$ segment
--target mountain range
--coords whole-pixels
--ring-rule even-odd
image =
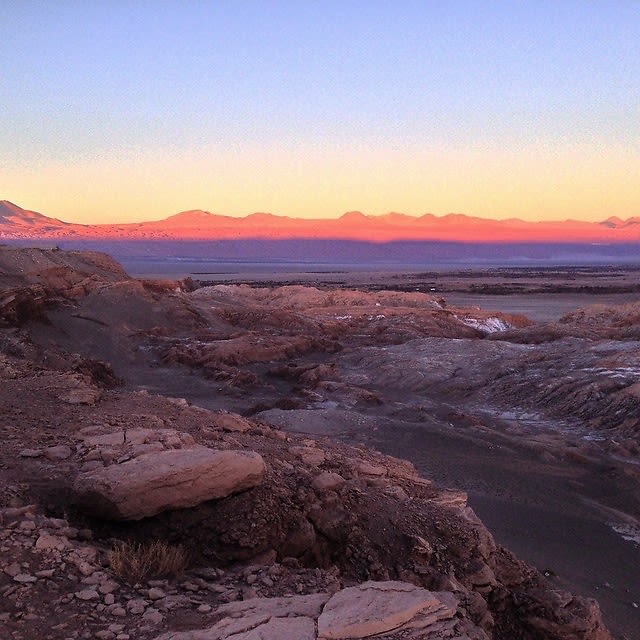
[[[70,223],[22,208],[4,199],[0,204],[0,241],[25,243],[29,242],[52,241],[64,248],[100,248],[115,255],[184,255],[227,259],[375,261],[490,259],[511,260],[525,259],[542,260],[590,260],[635,261],[640,252],[640,217],[621,218],[611,217],[599,222],[574,220],[529,222],[520,219],[494,220],[460,214],[412,216],[394,212],[374,217],[354,210],[334,219],[301,219],[265,213],[255,213],[242,217],[234,217],[197,210],[185,211],[157,221],[116,224],[84,224]]]

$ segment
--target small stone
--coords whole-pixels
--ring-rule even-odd
[[[121,624],[114,623],[109,625],[108,630],[113,632],[117,634],[118,633],[123,632],[125,628],[125,625]]]
[[[224,575],[224,571],[221,569],[210,567],[199,567],[191,570],[190,572],[206,580],[216,580]]]
[[[39,578],[49,578],[53,576],[56,570],[52,569],[47,569],[49,570],[42,570],[35,572],[35,576]]]
[[[151,587],[153,588],[149,589],[148,594],[149,599],[153,601],[158,600],[165,597],[165,593],[161,588],[157,587]]]
[[[33,583],[37,581],[37,579],[34,575],[20,573],[20,574],[15,575],[13,578],[16,582],[25,584],[29,583]]]
[[[251,574],[247,576],[246,580],[247,584],[252,585],[257,581],[257,575],[255,574]]]
[[[99,593],[104,594],[108,594],[113,592],[117,590],[119,586],[117,582],[110,580],[106,580],[108,581],[101,582],[98,588]]]
[[[59,445],[46,448],[44,452],[45,457],[50,460],[64,460],[68,459],[72,455],[72,451],[70,447],[66,445]]]
[[[40,449],[32,449],[26,448],[19,451],[19,456],[25,458],[37,458],[43,456],[43,451]]]
[[[80,591],[79,591],[74,594],[77,599],[85,601],[98,600],[100,597],[99,593],[93,589],[85,589]]]
[[[109,613],[113,616],[118,617],[124,617],[126,616],[126,612],[124,608],[122,606],[118,605],[111,605],[111,607],[109,607],[108,612]]]
[[[206,604],[201,604],[197,609],[198,612],[203,613],[207,613],[211,612],[212,608],[210,605]]]
[[[242,599],[244,600],[248,600],[257,597],[257,593],[255,589],[251,587],[243,587],[242,590]]]
[[[40,551],[63,550],[70,544],[66,538],[43,533],[38,538],[35,544],[35,548]]]
[[[377,465],[373,464],[366,461],[362,461],[356,464],[356,469],[359,473],[363,475],[374,476],[383,476],[387,474],[387,470],[385,466]]]
[[[252,423],[244,417],[234,413],[221,413],[215,416],[214,421],[214,426],[227,432],[236,432],[243,433],[247,431],[252,427]]]
[[[103,600],[104,604],[108,606],[113,605],[115,602],[115,597],[112,593],[108,593],[104,596]]]
[[[61,394],[58,398],[62,401],[72,405],[81,404],[94,405],[101,395],[101,390],[88,387],[86,388],[78,388],[69,390],[65,393]]]
[[[184,589],[188,591],[195,592],[199,591],[199,586],[193,582],[187,581],[181,584],[181,585]]]
[[[134,598],[127,603],[126,607],[128,612],[132,614],[137,615],[143,614],[148,604],[146,600],[138,598]]]
[[[94,574],[96,569],[93,565],[85,561],[80,561],[76,565],[79,571],[83,576],[88,577]]]
[[[147,585],[150,587],[158,587],[162,588],[167,586],[168,582],[167,580],[157,579],[152,579],[147,581]]]
[[[22,522],[21,521],[19,528],[21,531],[28,532],[34,531],[36,529],[36,525],[34,521],[30,520],[26,520]]]
[[[14,577],[18,575],[21,571],[21,567],[19,563],[15,562],[14,562],[4,569],[4,573],[11,577]]]
[[[108,630],[100,630],[102,631],[98,631],[95,633],[95,637],[99,640],[114,640],[116,636],[116,634]]]
[[[156,625],[162,623],[163,619],[163,615],[158,610],[153,608],[149,608],[143,613],[142,619],[146,622]]]
[[[316,447],[293,446],[289,449],[292,454],[297,456],[304,464],[315,466],[322,464],[325,460],[325,453],[323,450]]]
[[[116,640],[130,640],[130,635],[125,633],[121,633],[116,636]]]
[[[312,487],[317,491],[337,491],[345,485],[345,479],[339,474],[331,472],[324,472],[316,476],[312,482]]]

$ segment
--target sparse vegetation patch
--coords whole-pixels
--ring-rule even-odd
[[[177,577],[185,570],[188,564],[188,553],[182,546],[169,544],[162,541],[156,540],[148,543],[118,542],[108,556],[110,568],[117,577],[132,584],[151,578],[168,576]]]

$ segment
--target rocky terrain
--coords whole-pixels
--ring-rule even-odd
[[[194,281],[134,281],[106,255],[0,247],[0,397],[3,446],[0,452],[0,616],[7,638],[203,639],[208,638],[332,638],[609,639],[595,600],[569,594],[565,588],[586,586],[545,566],[529,567],[499,544],[474,513],[463,489],[502,499],[536,495],[532,509],[555,498],[566,513],[611,521],[631,539],[639,516],[638,386],[635,306],[587,310],[542,326],[522,316],[452,307],[443,299],[420,292],[372,291],[301,286],[254,287],[235,285],[200,287]],[[619,637],[636,638],[638,585],[631,580],[602,591],[607,623]],[[135,566],[151,544],[165,563]],[[620,538],[632,559],[638,548]],[[606,577],[593,575],[592,586],[604,585]],[[518,473],[532,476],[527,487]]]

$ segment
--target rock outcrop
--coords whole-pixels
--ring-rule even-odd
[[[154,640],[337,640],[361,639],[374,637],[389,640],[411,639],[432,640],[463,638],[470,640],[488,640],[486,633],[470,621],[457,616],[458,602],[454,595],[447,593],[433,593],[408,583],[389,581],[385,582],[369,582],[341,590],[333,595],[321,593],[310,596],[292,596],[284,598],[262,598],[224,605],[216,610],[215,616],[218,620],[214,625],[198,630],[162,634]]]
[[[404,631],[410,629],[414,636],[419,634],[425,638],[433,636],[437,626],[440,633],[444,627],[438,623],[455,617],[457,606],[456,598],[450,593],[434,593],[407,583],[390,581],[388,582],[368,582],[342,590],[333,596],[325,606],[318,620],[318,637],[324,640],[338,640],[379,636],[394,631]],[[487,636],[478,628],[475,638],[483,639]]]

